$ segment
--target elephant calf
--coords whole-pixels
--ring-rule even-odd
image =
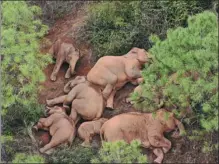
[[[54,108],[49,110],[48,115],[49,113],[49,117],[45,118],[40,118],[38,122],[33,128],[34,129],[37,131],[39,129],[49,130],[50,134],[52,137],[51,141],[47,144],[44,147],[40,148],[40,152],[43,153],[50,153],[50,150],[59,145],[65,143],[69,143],[67,144],[71,145],[75,137],[75,125],[73,121],[66,115],[64,108],[63,108],[56,106]]]
[[[102,126],[108,119],[104,118],[101,118],[98,120],[85,122],[80,125],[78,129],[78,134],[80,138],[84,140],[84,143],[83,141],[82,146],[88,147],[90,146],[90,142],[92,139],[92,138],[95,134],[99,134],[100,132],[100,130]]]
[[[70,78],[75,72],[75,66],[79,58],[81,57],[80,52],[79,50],[75,48],[71,42],[71,41],[64,40],[62,39],[58,39],[52,46],[49,51],[50,54],[54,55],[54,56],[56,59],[56,63],[52,73],[50,77],[50,78],[52,81],[56,81],[58,71],[60,70],[61,65],[65,62],[69,63],[69,67],[65,75],[65,78]]]
[[[101,140],[106,140],[104,141],[112,142],[120,140],[124,140],[129,143],[133,140],[137,139],[141,141],[142,147],[148,148],[152,148],[154,153],[158,157],[154,161],[158,163],[162,162],[164,154],[162,153],[167,153],[171,147],[171,142],[164,137],[163,133],[176,129],[176,126],[178,126],[181,135],[184,131],[184,127],[181,122],[174,118],[173,113],[168,112],[164,109],[159,109],[154,116],[152,113],[144,113],[132,112],[118,115],[110,119],[104,123],[100,131]],[[178,132],[175,132],[175,137],[179,136]]]

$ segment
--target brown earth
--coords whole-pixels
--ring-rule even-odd
[[[172,150],[165,155],[164,163],[217,163],[218,159],[216,154],[206,154],[201,152],[202,144],[197,141],[190,141],[186,137],[179,139],[170,139],[172,142]],[[86,17],[86,15],[83,10],[78,10],[78,12],[73,12],[56,21],[55,25],[50,29],[48,34],[45,37],[43,41],[46,39],[53,43],[57,38],[64,37],[69,37],[74,40],[74,36],[75,32],[83,23]],[[53,82],[49,78],[53,69],[54,64],[50,64],[44,71],[47,78],[45,82],[41,85],[44,87],[39,93],[39,101],[41,104],[45,104],[46,99],[50,99],[64,94],[63,89],[64,85],[70,80],[63,77],[67,69],[67,64],[64,64],[59,71],[57,81]],[[121,90],[117,92],[114,104],[115,108],[114,110],[106,109],[103,115],[103,117],[109,118],[113,116],[118,114],[135,110],[131,105],[124,102],[124,100],[133,90],[134,86],[131,84],[126,84]],[[84,57],[77,63],[76,69],[77,75],[86,75],[91,68],[95,64],[92,62],[95,56],[92,56],[91,48],[84,43],[77,47],[84,52]],[[50,47],[43,43],[42,48],[42,52],[47,52]],[[150,162],[154,157],[148,150],[143,150],[148,155]],[[95,137],[93,144],[100,145],[99,137]],[[74,77],[70,78],[73,79]]]

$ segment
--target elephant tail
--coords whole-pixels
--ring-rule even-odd
[[[104,135],[104,131],[103,126],[100,130],[100,134],[101,142],[103,142],[105,140]]]
[[[70,136],[68,141],[68,145],[71,146],[76,136],[76,129],[74,129]]]

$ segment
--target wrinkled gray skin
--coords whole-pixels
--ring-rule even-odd
[[[77,76],[74,80],[72,80],[65,85],[65,91],[69,92],[67,95],[65,95],[49,100],[47,100],[47,104],[48,106],[52,106],[56,104],[63,103],[63,108],[64,106],[67,110],[69,107],[70,104],[71,106],[71,111],[70,116],[76,123],[81,116],[84,120],[95,120],[100,118],[102,114],[105,107],[105,102],[103,98],[102,93],[99,87],[96,86],[85,80],[85,77],[81,76]],[[69,90],[72,86],[73,87],[70,91],[70,93]]]
[[[52,46],[49,51],[49,53],[53,55],[56,59],[56,63],[52,73],[50,77],[50,78],[52,81],[56,81],[57,75],[60,69],[61,65],[65,62],[67,62],[69,65],[69,67],[65,75],[65,78],[70,78],[75,72],[75,66],[78,60],[81,56],[80,55],[80,51],[73,46],[72,44],[63,42],[59,39],[52,45]]]
[[[141,71],[141,67],[146,63],[150,61],[151,57],[150,56],[144,49],[136,48],[132,48],[126,55],[120,56],[105,56],[100,58],[94,66],[88,73],[87,75],[87,79],[88,81],[101,87],[104,99],[107,100],[107,107],[113,108],[113,104],[114,98],[116,91],[123,87],[127,82],[130,82],[135,85],[139,84],[139,81],[142,81]]]

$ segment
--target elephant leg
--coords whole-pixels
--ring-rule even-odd
[[[56,81],[56,77],[59,71],[61,66],[64,61],[64,59],[59,57],[60,58],[57,58],[55,66],[51,75],[50,78],[52,81]],[[57,56],[60,56],[62,54],[58,53]]]
[[[58,130],[53,136],[50,142],[47,144],[42,148],[40,150],[41,153],[44,153],[48,151],[56,146],[60,145],[60,144],[65,142],[66,140],[67,142],[67,138],[62,136],[64,135],[62,134],[65,134],[62,130]]]
[[[63,107],[68,108],[69,108],[68,105],[69,107],[69,103],[70,105],[75,98],[76,96],[76,90],[74,89],[72,89],[65,98],[63,103]]]
[[[107,103],[106,107],[112,108],[113,110],[113,105],[114,97],[116,93],[117,90],[113,90],[110,95],[108,99],[107,98]]]
[[[109,84],[107,84],[102,93],[105,100],[107,100],[109,97],[113,89],[113,85]]]
[[[65,75],[65,78],[70,78],[71,76],[71,71],[70,67],[69,67]]]
[[[162,148],[164,153],[167,153],[171,148],[171,142],[167,139],[164,137],[163,139],[165,140],[163,142],[167,144],[169,146],[165,147]]]
[[[75,123],[77,121],[78,115],[76,111],[72,105],[70,116],[73,120]]]
[[[164,155],[162,149],[158,148],[155,148],[153,151],[153,153],[158,157],[153,161],[157,163],[162,163],[162,161],[164,157]]]
[[[67,95],[62,95],[64,96],[60,96],[50,100],[46,100],[46,102],[48,106],[54,106],[52,105],[63,103]]]
[[[110,74],[112,75],[108,78],[111,80],[108,80],[108,82],[106,86],[102,92],[104,98],[106,101],[109,97],[113,89],[115,84],[116,84],[118,79],[116,75],[114,74]]]
[[[155,135],[157,136],[150,136],[148,137],[149,141],[150,142],[152,146],[157,147],[163,147],[161,148],[165,151],[163,152],[166,153],[170,150],[171,146],[171,142],[163,136],[159,135]]]

